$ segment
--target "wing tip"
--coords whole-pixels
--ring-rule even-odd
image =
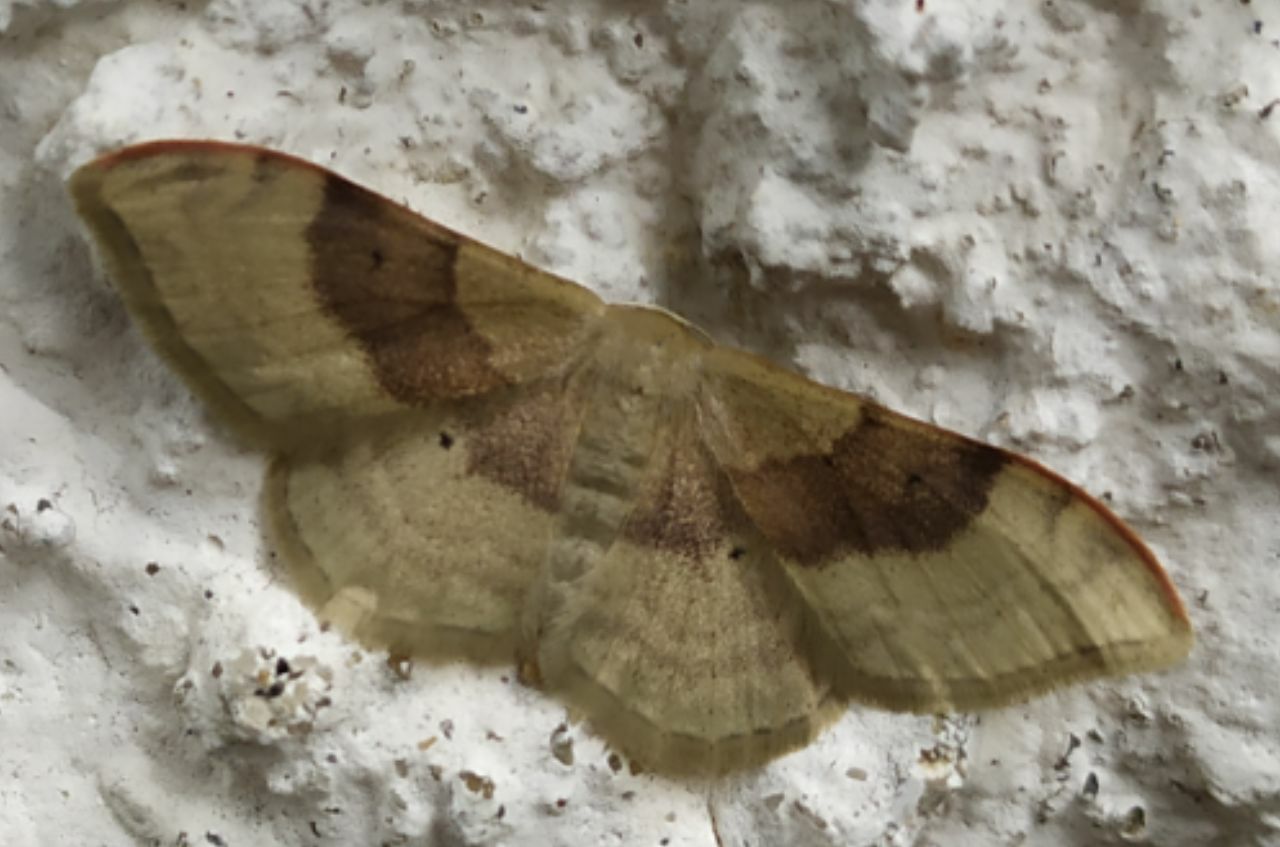
[[[1130,526],[1107,506],[1080,486],[1032,458],[1000,448],[992,448],[1001,450],[1009,462],[1044,477],[1068,492],[1078,501],[1084,504],[1127,544],[1155,580],[1173,620],[1184,627],[1191,638],[1192,624],[1185,604],[1167,571],[1153,551]]]

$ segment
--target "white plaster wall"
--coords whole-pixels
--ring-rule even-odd
[[[1280,105],[1280,11],[1271,2],[1040,0],[900,0],[483,2],[0,0],[0,845],[35,845],[949,845],[1263,845],[1280,843],[1280,284]],[[509,669],[415,666],[404,680],[385,661],[319,628],[288,590],[259,538],[256,505],[263,460],[232,445],[142,342],[89,257],[60,181],[91,155],[125,143],[170,136],[235,139],[277,147],[331,166],[459,229],[622,300],[657,302],[702,323],[715,335],[937,423],[1033,454],[1107,499],[1160,552],[1189,605],[1200,638],[1188,664],[1165,674],[1082,686],[1004,711],[934,720],[855,709],[811,746],[745,777],[692,786],[632,773],[553,699],[519,685]],[[272,702],[252,694],[282,657],[301,674]]]

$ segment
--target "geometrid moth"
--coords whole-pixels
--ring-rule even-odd
[[[82,167],[70,188],[122,298],[149,339],[228,426],[274,456],[265,510],[299,589],[315,609],[361,642],[427,658],[518,659],[543,686],[583,712],[604,737],[659,772],[717,773],[758,764],[807,741],[850,701],[917,713],[1006,705],[1071,681],[1164,667],[1186,655],[1193,637],[1183,605],[1151,551],[1095,498],[1029,459],[923,423],[714,342],[695,327],[657,308],[607,304],[588,290],[468,239],[315,165],[270,150],[213,142],[165,141],[130,147]]]

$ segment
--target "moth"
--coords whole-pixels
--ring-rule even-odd
[[[233,433],[274,456],[265,489],[265,520],[301,594],[318,613],[364,644],[435,660],[520,661],[530,676],[586,717],[603,737],[653,771],[714,774],[755,766],[807,742],[852,702],[916,713],[1000,707],[1078,680],[1164,668],[1187,655],[1193,632],[1181,599],[1154,555],[1122,521],[1081,489],[1028,458],[928,425],[713,341],[697,328],[658,308],[605,303],[589,290],[471,240],[318,166],[271,150],[209,141],[161,141],[125,148],[83,166],[70,179],[70,192],[125,305],[152,344]]]

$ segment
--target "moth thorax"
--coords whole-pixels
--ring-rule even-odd
[[[643,395],[675,395],[689,393],[697,386],[703,355],[711,345],[704,334],[662,309],[629,305],[610,307],[612,330],[602,340],[598,355],[603,372],[613,374],[626,392]]]

